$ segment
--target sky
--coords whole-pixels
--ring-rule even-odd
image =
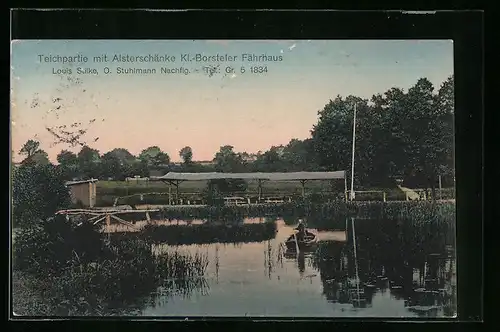
[[[248,41],[218,40],[160,41],[156,40],[17,40],[11,42],[11,140],[16,162],[22,158],[16,154],[28,139],[37,139],[54,163],[62,148],[78,152],[80,147],[73,148],[65,144],[53,144],[55,140],[46,129],[78,122],[89,129],[85,137],[89,146],[104,153],[115,148],[125,148],[135,155],[150,146],[158,146],[175,161],[180,160],[179,150],[185,146],[193,148],[193,160],[211,160],[222,145],[233,145],[235,151],[253,153],[266,150],[275,145],[287,144],[293,138],[304,139],[310,136],[310,131],[318,119],[318,111],[338,95],[344,96],[353,95],[369,99],[373,94],[382,93],[393,87],[408,89],[421,77],[429,78],[436,90],[446,78],[453,74],[453,42],[449,40],[255,40]],[[123,62],[111,61],[115,55],[134,56],[160,55],[169,62]],[[197,54],[205,56],[232,56],[232,61],[207,62],[203,59],[196,59]],[[65,63],[49,61],[73,56],[87,57],[87,62]],[[155,69],[156,73],[122,73],[130,68]],[[247,60],[242,54],[267,55],[267,59]],[[77,68],[97,70],[97,74],[77,73]],[[206,73],[204,68],[218,66],[218,71],[212,75]],[[251,73],[251,67],[266,68],[266,73]],[[98,62],[95,57],[107,55],[107,62]]]

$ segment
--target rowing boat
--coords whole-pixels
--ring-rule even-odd
[[[317,243],[318,239],[317,235],[311,232],[306,230],[305,233],[304,239],[300,241],[297,241],[297,243],[295,238],[296,234],[295,233],[290,236],[286,241],[285,244],[288,250],[291,251],[296,251],[297,249],[297,244],[298,246],[299,250],[304,250],[313,249]]]

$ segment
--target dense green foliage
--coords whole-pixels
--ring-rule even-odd
[[[34,164],[24,164],[13,170],[12,179],[12,220],[14,226],[20,226],[39,222],[54,215],[57,210],[70,206],[70,198],[68,190],[65,186],[63,181],[61,173],[54,165]]]

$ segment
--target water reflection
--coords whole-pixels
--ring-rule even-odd
[[[287,316],[371,316],[386,317],[417,316],[441,317],[456,315],[456,280],[453,249],[443,241],[427,241],[417,245],[424,250],[415,250],[416,244],[411,241],[412,235],[401,234],[401,229],[394,231],[380,223],[356,221],[354,228],[350,222],[346,233],[325,233],[318,231],[320,243],[314,252],[287,252],[283,243],[293,231],[293,225],[287,225],[282,221],[277,221],[277,231],[272,238],[260,242],[232,244],[222,243],[186,245],[182,247],[192,252],[206,252],[210,261],[205,287],[200,287],[193,299],[183,299],[182,294],[169,294],[169,301],[152,304],[144,311],[143,315],[191,315],[240,316],[244,315]],[[156,244],[159,248],[167,244]]]

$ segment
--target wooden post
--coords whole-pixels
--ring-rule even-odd
[[[442,184],[441,175],[438,176],[439,184],[439,199],[442,200]]]
[[[347,185],[347,181],[346,174],[344,171],[345,188],[344,193],[346,203],[348,200]]]
[[[169,181],[168,185],[169,193],[169,205],[172,205],[172,191],[171,184]]]
[[[262,180],[259,179],[258,182],[258,197],[259,203],[260,203],[262,196]]]
[[[110,224],[111,224],[110,220],[110,216],[108,213],[106,216],[106,225],[108,236],[108,242],[110,239]]]
[[[386,192],[383,192],[383,202],[386,202]]]
[[[304,180],[299,181],[301,182],[302,190],[302,197],[305,197],[305,183],[306,181]]]
[[[179,182],[177,179],[176,184],[176,203],[180,202],[179,201]]]

